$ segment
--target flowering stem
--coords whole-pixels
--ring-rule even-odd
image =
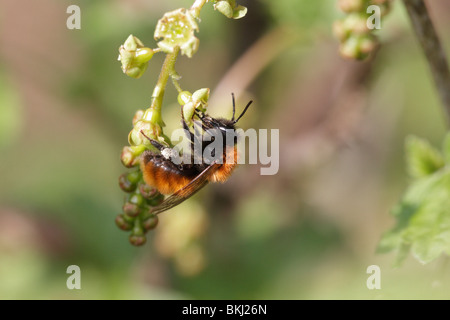
[[[447,117],[447,124],[450,124],[450,74],[448,62],[447,63],[445,52],[441,44],[428,12],[427,8],[423,0],[403,0],[411,21],[413,28],[425,54],[442,103]]]
[[[207,1],[208,0],[196,0],[192,6],[191,6],[190,10],[192,14],[195,18],[198,18],[200,14],[200,12],[203,6]]]
[[[151,113],[151,118],[147,120],[162,127],[164,124],[162,120],[161,111],[162,104],[166,86],[170,76],[175,74],[174,66],[180,50],[179,47],[175,47],[173,52],[167,54],[164,62],[156,85],[153,92],[152,97],[152,102],[150,108],[148,109]]]
[[[172,75],[171,77],[173,84],[179,94],[180,93],[183,91],[179,83],[178,84],[178,79],[179,77],[175,75]]]

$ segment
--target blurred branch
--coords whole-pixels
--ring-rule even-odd
[[[403,0],[417,37],[424,51],[440,96],[447,118],[447,122],[450,126],[450,72],[444,49],[441,44],[428,12],[427,8],[423,0]]]
[[[213,91],[214,93],[209,102],[209,110],[213,105],[221,106],[220,99],[226,99],[223,101],[229,102],[229,93],[233,92],[238,99],[242,93],[264,68],[268,65],[289,47],[298,40],[298,36],[288,29],[279,27],[264,35],[251,46],[233,65],[228,71]]]

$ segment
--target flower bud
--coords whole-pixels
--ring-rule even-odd
[[[190,101],[191,101],[192,95],[189,91],[183,91],[179,93],[177,99],[179,104],[183,106],[184,105]]]
[[[146,199],[151,199],[158,195],[158,193],[159,193],[157,189],[148,185],[145,183],[140,183],[139,186],[139,191],[142,196]]]
[[[132,182],[126,177],[129,176],[125,173],[119,177],[119,185],[122,190],[126,192],[133,192],[136,188],[137,184]]]
[[[128,197],[128,201],[133,204],[136,204],[138,206],[142,206],[144,203],[144,198],[140,193],[136,193],[134,194],[133,194]]]
[[[233,16],[233,9],[229,2],[225,1],[218,1],[218,2],[214,4],[214,9],[218,11],[224,15],[228,18],[232,18]]]
[[[136,123],[136,122],[142,119],[142,118],[144,114],[144,110],[140,109],[138,110],[137,110],[133,118],[132,123],[134,127]]]
[[[146,239],[145,235],[137,235],[131,234],[129,237],[129,241],[132,245],[137,246],[141,246],[145,244],[146,243]]]
[[[148,205],[153,207],[158,205],[162,203],[164,200],[164,195],[163,195],[159,193],[159,194],[152,198],[153,199],[148,199],[147,202]]]
[[[141,209],[138,205],[128,202],[126,202],[123,206],[123,211],[127,216],[132,217],[136,217],[141,213]]]
[[[352,34],[366,34],[370,32],[370,30],[367,26],[367,17],[365,13],[351,13],[345,17],[343,22],[344,24],[344,29],[348,32]]]
[[[192,118],[196,109],[196,104],[192,101],[190,102],[189,102],[182,107],[183,117],[186,122],[188,125],[192,124]],[[198,102],[197,104],[199,104]]]
[[[154,52],[152,49],[148,48],[140,48],[136,50],[135,55],[135,62],[138,64],[143,64],[149,61],[152,57],[154,53]]]
[[[343,57],[353,59],[357,59],[362,60],[368,57],[370,53],[374,50],[377,45],[377,41],[375,36],[370,34],[367,35],[352,36],[342,43],[340,47],[340,52]]]
[[[134,146],[143,145],[151,146],[151,145],[150,141],[141,133],[142,130],[147,137],[155,139],[155,131],[154,131],[157,127],[161,128],[160,127],[148,121],[144,120],[138,120],[135,124],[133,128],[130,132],[128,137],[128,141],[130,145]]]
[[[129,76],[134,78],[138,78],[142,76],[146,69],[148,65],[148,61],[153,57],[154,51],[149,48],[145,48],[142,42],[136,37],[130,35],[125,42],[119,49],[119,56],[118,60],[121,61],[122,67],[122,71]]]
[[[239,5],[237,5],[235,0],[218,0],[214,5],[214,9],[218,11],[224,15],[228,18],[239,19],[245,16],[247,12],[247,8],[243,6]]]
[[[127,178],[131,183],[136,184],[139,182],[142,176],[142,174],[140,170],[138,170],[128,173]]]
[[[202,88],[200,89],[195,91],[192,95],[192,100],[195,101],[201,102],[202,104],[206,104],[208,101],[210,93],[210,89],[208,88]]]
[[[158,224],[159,220],[157,216],[152,214],[153,215],[151,215],[143,221],[143,225],[144,229],[148,231],[149,230],[156,228],[156,227]]]
[[[132,230],[133,226],[133,224],[132,224],[125,219],[123,214],[120,214],[116,217],[115,222],[116,224],[121,230],[128,231]]]
[[[241,5],[238,5],[234,8],[233,13],[233,19],[239,19],[243,17],[247,14],[247,8]]]
[[[139,158],[135,156],[135,154],[130,146],[125,146],[122,150],[121,157],[121,161],[124,166],[128,168],[130,168],[139,164]]]

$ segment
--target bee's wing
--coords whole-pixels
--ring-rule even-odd
[[[172,208],[177,205],[181,203],[193,195],[207,184],[208,184],[208,173],[210,173],[213,168],[217,165],[214,161],[188,184],[184,187],[171,195],[167,198],[159,205],[151,209],[151,213],[158,214]]]

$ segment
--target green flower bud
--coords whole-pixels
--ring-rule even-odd
[[[220,12],[228,18],[239,19],[245,16],[247,12],[247,8],[243,6],[239,5],[237,5],[235,0],[218,0],[214,5],[214,9]]]
[[[125,42],[119,49],[119,56],[118,60],[121,61],[122,67],[122,71],[129,76],[135,78],[139,78],[145,71],[148,65],[148,61],[153,57],[154,51],[149,48],[145,48],[142,42],[137,38],[132,35],[130,35]]]
[[[127,216],[132,217],[137,217],[141,212],[141,208],[136,204],[128,202],[126,202],[123,206],[123,211]]]
[[[143,226],[146,231],[153,229],[158,225],[159,220],[157,216],[152,214],[153,215],[151,215],[143,221]]]
[[[131,182],[127,177],[128,175],[125,173],[119,177],[119,185],[122,190],[126,192],[133,192],[136,188],[137,187],[136,183]]]
[[[125,50],[128,52],[133,52],[140,48],[144,47],[144,45],[140,39],[132,35],[129,35],[129,36],[126,40],[123,45],[124,50]]]
[[[140,193],[136,193],[131,195],[130,194],[128,201],[129,202],[136,205],[140,207],[144,204],[144,198]]]
[[[163,195],[159,193],[154,197],[152,199],[148,199],[147,202],[148,205],[153,207],[158,205],[161,204],[164,200],[164,195]]]
[[[152,123],[148,121],[142,120],[138,120],[135,125],[133,129],[131,130],[129,134],[128,139],[129,144],[133,146],[144,145],[150,146],[151,144],[149,140],[143,135],[142,135],[141,131],[143,131],[146,136],[151,138],[155,138],[154,130],[156,126]]]
[[[133,224],[126,221],[123,214],[120,214],[116,217],[115,222],[116,224],[121,230],[128,231],[132,230],[133,226]]]
[[[151,199],[158,195],[158,193],[159,193],[157,189],[148,185],[144,183],[140,183],[139,186],[139,191],[142,196],[147,199]]]
[[[146,239],[145,235],[137,235],[131,234],[129,237],[129,241],[132,245],[137,246],[141,246],[145,244],[146,243]]]
[[[143,64],[149,61],[152,57],[154,53],[154,52],[152,49],[148,48],[140,48],[136,50],[135,55],[135,62],[138,63]]]
[[[184,119],[188,125],[191,125],[192,123],[192,118],[194,114],[196,107],[199,103],[196,104],[192,101],[187,103],[182,107],[182,110]]]
[[[232,18],[233,16],[233,9],[229,2],[225,1],[218,1],[218,2],[214,4],[214,9],[218,11],[224,15],[228,18]]]
[[[367,16],[365,12],[361,13],[352,13],[348,15],[344,19],[344,29],[348,32],[352,34],[366,34],[370,32],[370,30],[367,26]]]
[[[120,158],[122,163],[125,167],[130,168],[135,166],[139,164],[139,158],[135,156],[135,153],[134,153],[132,148],[128,146],[125,146],[122,150],[122,152]]]
[[[140,157],[139,157],[142,152],[146,150],[146,148],[143,144],[138,146],[126,146],[122,149],[121,158],[122,163],[125,167],[130,168],[139,165]]]
[[[197,51],[199,44],[199,40],[195,37],[194,32],[198,30],[198,26],[194,18],[190,12],[183,8],[166,13],[158,22],[154,34],[155,39],[159,39],[162,38],[163,40],[159,41],[158,45],[161,50],[167,53],[172,53],[176,46],[180,48],[182,54],[191,57]]]
[[[137,110],[133,118],[132,122],[133,126],[135,125],[137,121],[141,120],[144,114],[144,110],[140,109],[141,110]]]
[[[194,101],[198,101],[204,104],[205,104],[208,102],[210,93],[210,89],[208,88],[201,88],[193,93],[192,96],[192,100]]]
[[[362,37],[359,44],[361,52],[368,55],[373,52],[378,45],[378,41],[376,37],[372,35],[369,35]]]
[[[133,172],[132,172],[127,175],[127,181],[128,179],[131,183],[136,184],[139,182],[142,176],[142,174],[140,170],[138,170]]]
[[[248,9],[245,7],[241,5],[239,5],[235,7],[233,13],[233,19],[239,19],[243,17],[247,14]]]
[[[362,35],[352,36],[342,43],[340,47],[340,52],[342,56],[346,58],[362,60],[367,58],[377,45],[377,41],[375,36],[370,34],[368,35]]]
[[[183,91],[179,93],[177,99],[179,104],[183,106],[184,105],[190,101],[191,101],[192,95],[189,91]]]

